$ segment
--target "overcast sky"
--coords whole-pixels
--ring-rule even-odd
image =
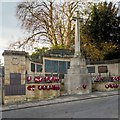
[[[18,21],[18,19],[16,17],[16,8],[17,2],[22,1],[20,0],[1,0],[0,5],[0,18],[3,18],[1,19],[0,20],[0,60],[1,58],[3,63],[3,61],[2,52],[6,49],[7,49],[10,42],[13,42],[19,40],[17,39],[22,39],[25,35],[24,33],[26,32],[22,29],[21,29],[20,25],[20,21]],[[119,0],[106,0],[107,2],[111,1],[116,2]],[[105,1],[103,0],[99,0],[100,1]],[[97,0],[95,0],[95,1],[99,1]]]
[[[2,0],[2,2],[0,2],[0,18],[3,18],[1,19],[0,20],[0,58],[1,60],[1,57],[3,62],[2,54],[3,50],[8,48],[9,43],[13,41],[13,42],[17,40],[21,37],[22,39],[23,31],[20,27],[18,20],[17,21],[15,14],[16,14],[15,10],[16,12],[16,8],[17,2],[21,1],[19,0],[14,1],[12,0]]]

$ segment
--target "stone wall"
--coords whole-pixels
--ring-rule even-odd
[[[20,80],[21,85],[25,85],[25,81],[26,65],[26,53],[23,51],[13,51],[5,50],[3,54],[4,58],[4,77],[3,92],[3,96],[4,104],[6,104],[10,102],[10,103],[14,101],[24,101],[25,99],[25,95],[20,96],[18,95],[12,96],[14,95],[10,96],[9,94],[9,96],[5,96],[5,86],[9,86],[11,85],[10,82],[10,74],[13,73],[13,74],[16,73],[20,73],[21,77],[21,82]]]
[[[26,101],[26,96],[24,95],[18,95],[14,96],[4,96],[4,104],[7,105],[8,104],[21,103],[25,101]]]
[[[92,61],[94,62],[90,61],[92,62],[87,62],[87,67],[95,66],[95,73],[92,73],[92,75],[98,75],[99,74],[98,71],[98,66],[107,66],[108,70],[108,72],[106,73],[101,73],[102,76],[111,75],[112,76],[116,75],[114,76],[120,75],[120,60],[119,59],[117,60],[113,60],[99,61]]]
[[[10,83],[10,79],[9,81],[10,75],[10,73],[21,73],[21,84],[25,84],[25,73],[26,67],[25,56],[20,56],[22,55],[18,56],[20,55],[4,55],[4,65],[5,67],[4,68],[5,72],[4,70],[5,75],[4,80],[5,78],[4,83],[5,85],[9,85]]]
[[[116,75],[120,75],[120,60],[119,59],[117,60],[113,60],[99,61],[90,61],[88,62],[87,60],[87,65],[86,63],[87,67],[93,67],[94,65],[95,69],[95,73],[92,73],[92,75],[99,75],[98,68],[100,66],[107,66],[108,72],[106,73],[101,73],[102,77],[103,76],[109,75],[107,76],[111,75],[112,76]],[[45,74],[44,70],[45,72],[45,60],[62,61],[70,61],[70,57],[68,58],[66,58],[62,57],[64,58],[58,57],[54,57],[50,56],[52,57],[43,57],[43,71]]]
[[[26,86],[26,97],[27,101],[38,100],[49,99],[60,96],[60,90],[39,90],[38,87],[40,85],[59,85],[60,87],[60,84],[58,83],[48,83],[44,84],[27,84]],[[35,85],[35,90],[34,91],[30,90],[27,89],[27,88],[29,85],[32,85],[30,86]]]
[[[29,100],[38,99],[43,99],[52,97],[52,98],[56,96],[56,97],[60,95],[60,90],[42,90],[29,91],[27,90],[27,86],[31,84],[27,84],[27,82],[26,77],[28,76],[43,75],[42,72],[32,72],[31,69],[31,63],[42,65],[40,63],[32,61],[29,57],[28,53],[27,53],[23,51],[17,51],[5,50],[3,54],[4,58],[4,75],[3,92],[3,104],[9,104],[17,102],[23,102]],[[13,73],[11,74],[18,73],[20,74],[20,81],[19,86],[25,85],[25,94],[18,95],[15,93],[14,95],[9,93],[10,94],[6,95],[6,91],[8,91],[8,92],[10,91],[6,89],[6,85],[7,87],[11,87],[11,93],[14,89],[15,86],[16,87],[18,86],[14,85],[14,80],[11,85],[10,80],[11,82],[10,74]],[[41,84],[35,84],[37,86]],[[58,84],[56,83],[51,83],[54,84]],[[32,84],[34,84],[33,82]]]
[[[116,90],[120,89],[120,83],[112,82],[97,82],[93,83],[93,86],[92,86],[94,90],[101,91],[109,91]]]

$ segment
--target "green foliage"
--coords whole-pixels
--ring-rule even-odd
[[[83,26],[81,30],[82,35],[83,39],[82,41],[86,40],[86,44],[85,41],[83,45],[83,50],[86,56],[93,60],[93,59],[95,60],[110,59],[114,59],[114,54],[118,49],[120,45],[120,36],[119,25],[120,23],[117,17],[117,9],[110,1],[109,5],[107,2],[102,2],[98,4],[94,4],[91,8],[91,15],[90,13],[88,20],[81,26]],[[113,54],[112,57],[110,57],[111,52]],[[85,44],[87,46],[84,48]]]
[[[60,44],[58,45],[52,45],[51,49],[65,49],[66,47],[66,45],[62,45]]]
[[[113,30],[114,30],[115,24],[117,28],[119,24],[118,25],[118,21],[116,17],[117,13],[117,8],[114,7],[116,6],[113,6],[111,2],[108,5],[105,1],[104,3],[99,3],[98,5],[94,4],[94,6],[92,8],[91,14],[87,23],[86,24],[87,29],[86,33],[92,37],[94,39],[92,40],[96,40],[93,42],[109,42],[111,40],[110,37],[111,33],[114,37],[117,37]]]
[[[43,48],[34,48],[35,50],[36,51],[32,53],[31,57],[33,60],[42,59],[42,58],[44,54],[49,48],[45,47],[41,47]]]

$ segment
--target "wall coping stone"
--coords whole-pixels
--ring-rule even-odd
[[[3,57],[5,55],[15,55],[24,56],[28,56],[29,54],[28,53],[24,51],[20,51],[10,50],[4,50],[3,55],[2,53]]]

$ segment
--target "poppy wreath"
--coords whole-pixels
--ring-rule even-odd
[[[83,85],[85,84],[82,85],[83,89],[86,89],[87,85]]]
[[[41,76],[39,81],[42,82],[43,80],[43,78]]]
[[[52,78],[54,77],[49,77],[49,78],[48,82],[52,82]]]
[[[28,85],[27,90],[32,91],[36,90],[35,89],[35,85],[30,86],[32,85],[29,86]]]
[[[51,79],[50,78],[49,76],[45,76],[44,79],[45,82],[47,82]]]
[[[52,77],[48,77],[47,80],[47,82],[52,82]]]
[[[59,82],[60,78],[59,77],[55,77],[55,81],[58,82]]]
[[[55,90],[55,85],[52,85],[52,90]]]
[[[60,86],[58,84],[57,86],[57,90],[60,90]]]
[[[114,84],[114,88],[118,88],[120,86],[118,84]]]
[[[44,84],[42,87],[43,90],[46,90],[47,88],[46,84],[45,86]]]
[[[53,85],[53,90],[60,90],[60,86],[58,85]]]
[[[118,80],[120,80],[120,76],[118,76]]]
[[[49,84],[48,86],[47,84],[47,88],[45,89],[50,90],[51,89]]]
[[[105,88],[109,89],[107,88],[118,88],[120,86],[117,84],[106,84],[105,87]]]
[[[52,79],[53,82],[56,82],[56,77],[53,76]]]
[[[27,90],[31,91],[32,89],[32,87],[31,86],[27,86]]]
[[[31,76],[27,76],[27,80],[28,82],[32,80],[32,77]]]
[[[114,76],[110,78],[114,81],[119,81],[120,80],[120,76]]]
[[[116,76],[112,78],[116,81],[118,80],[118,77]]]
[[[101,76],[96,76],[96,80],[94,81],[98,82],[102,80]]]
[[[41,86],[40,84],[38,87],[38,90],[42,90],[43,88],[42,84]]]
[[[114,84],[109,84],[110,89],[111,88],[114,88]]]
[[[34,79],[35,82],[42,82],[43,79],[39,76],[35,76]]]
[[[109,88],[109,84],[106,84],[105,87],[106,88],[108,89]]]

